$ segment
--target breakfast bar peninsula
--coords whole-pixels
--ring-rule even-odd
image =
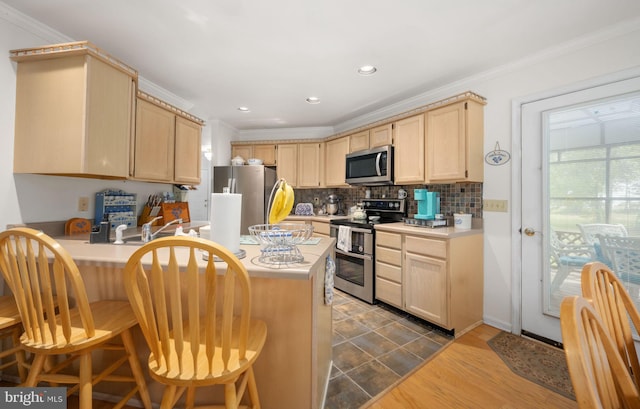
[[[323,237],[312,242],[318,244],[302,244],[298,246],[305,260],[296,264],[280,265],[263,264],[260,260],[260,245],[241,245],[242,250],[246,251],[246,257],[240,259],[250,274],[252,293],[252,317],[265,321],[267,325],[267,340],[261,354],[254,365],[254,369],[262,409],[322,409],[330,374],[332,355],[332,307],[325,299],[325,281],[327,257],[334,257],[335,239]],[[57,237],[58,241],[73,257],[82,274],[90,301],[105,299],[128,300],[123,283],[122,270],[131,254],[137,249],[138,245],[90,244],[85,240]],[[159,403],[162,395],[162,386],[150,379],[147,374],[149,391],[153,402]],[[140,333],[135,337],[141,361],[145,369],[148,349]],[[227,265],[222,262],[215,262],[218,272],[223,273]],[[191,291],[184,281],[182,292]],[[115,393],[111,391],[103,391],[107,395]],[[203,268],[208,262],[201,260]],[[187,260],[187,249],[183,259]]]

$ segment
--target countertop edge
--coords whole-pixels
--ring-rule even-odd
[[[435,228],[411,226],[407,225],[403,222],[398,222],[396,223],[387,223],[375,225],[375,231],[382,231],[405,234],[442,238],[452,238],[472,235],[483,234],[483,228],[463,229],[457,229],[453,227],[439,227]]]

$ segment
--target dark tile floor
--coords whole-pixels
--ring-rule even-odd
[[[453,339],[449,334],[430,326],[425,322],[382,303],[371,305],[336,289],[333,305],[333,366],[324,409],[356,409],[399,380]]]

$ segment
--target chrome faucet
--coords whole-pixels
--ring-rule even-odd
[[[151,225],[157,220],[161,219],[163,216],[159,216],[144,224],[143,223],[142,229],[141,238],[144,243],[146,243],[156,238],[157,235],[164,230],[170,225],[178,223],[182,223],[182,219],[175,219],[167,223],[155,232],[151,233]]]

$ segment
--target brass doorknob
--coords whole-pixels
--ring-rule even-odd
[[[527,236],[534,236],[535,234],[535,230],[531,228],[526,228],[525,227],[524,232]]]

